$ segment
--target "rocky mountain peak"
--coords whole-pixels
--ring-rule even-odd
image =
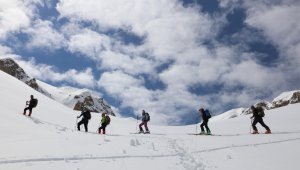
[[[0,70],[1,70],[14,77],[20,80],[34,89],[50,97],[50,94],[45,90],[40,87],[36,81],[36,79],[34,78],[29,77],[26,73],[13,59],[9,58],[4,58],[6,59],[0,59]]]
[[[36,90],[53,99],[75,110],[81,110],[81,105],[93,112],[101,113],[105,112],[111,115],[115,115],[113,111],[109,105],[105,102],[103,98],[99,97],[99,95],[96,95],[87,89],[79,89],[71,87],[64,87],[60,88],[54,87],[49,88],[50,86],[27,75],[25,71],[11,58],[4,59],[0,59],[0,70],[1,70],[14,77],[25,83],[29,86]]]

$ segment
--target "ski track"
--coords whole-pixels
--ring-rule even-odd
[[[191,153],[201,153],[206,152],[217,151],[227,149],[237,148],[248,147],[252,147],[264,145],[279,143],[282,143],[287,142],[300,140],[300,138],[292,138],[290,139],[282,140],[267,142],[258,143],[252,144],[236,145],[227,146],[223,147],[208,149],[198,151],[194,151]]]
[[[194,155],[188,152],[188,148],[184,146],[184,143],[182,139],[170,139],[169,142],[171,146],[176,152],[180,159],[180,165],[183,165],[185,169],[190,170],[203,170],[205,169],[205,165],[201,162],[203,161],[198,159]]]
[[[198,157],[196,158],[192,155],[206,152],[210,152],[228,149],[240,148],[245,147],[250,147],[280,143],[295,141],[296,141],[300,140],[300,138],[294,138],[283,140],[274,141],[268,142],[257,143],[253,144],[235,145],[228,146],[215,148],[201,150],[199,151],[188,152],[186,147],[178,143],[183,140],[181,139],[173,139],[169,138],[169,143],[172,149],[173,149],[177,152],[174,154],[169,154],[145,155],[113,156],[92,156],[86,157],[88,156],[79,157],[81,156],[65,157],[56,157],[48,158],[50,157],[42,158],[22,159],[2,160],[0,161],[0,165],[7,164],[25,163],[42,162],[52,162],[63,161],[68,162],[66,161],[87,160],[93,160],[120,159],[143,158],[150,158],[148,159],[155,158],[175,157],[177,156],[179,157],[181,162],[180,162],[184,167],[184,168],[192,170],[204,170],[205,166]]]

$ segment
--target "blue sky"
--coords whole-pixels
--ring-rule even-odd
[[[144,109],[151,113],[153,122],[172,125],[194,123],[199,121],[197,111],[199,107],[209,108],[215,115],[236,107],[247,107],[261,100],[270,100],[281,92],[299,88],[300,79],[298,75],[300,60],[300,17],[298,13],[300,6],[297,0],[277,1],[268,0],[258,1],[228,0],[155,0],[113,0],[109,1],[101,0],[29,0],[25,2],[20,0],[0,1],[0,58],[10,57],[15,58],[18,62],[30,75],[48,83],[58,86],[70,85],[81,88],[87,88],[100,92],[109,104],[113,105],[122,116],[133,116],[140,113]]]

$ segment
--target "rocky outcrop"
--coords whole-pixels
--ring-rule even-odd
[[[271,102],[263,101],[258,103],[253,106],[257,107],[259,106],[267,110],[273,109],[277,108],[289,105],[289,104],[300,103],[300,91],[288,91],[290,92],[285,92],[281,94],[277,97],[270,103]],[[242,114],[252,114],[252,112],[250,108],[245,108]]]
[[[271,103],[267,101],[261,101],[263,102],[259,102],[253,105],[256,107],[262,107],[265,111],[265,109],[268,110],[271,108]],[[252,114],[252,111],[250,107],[245,109],[244,109],[242,113],[243,114],[247,115],[248,114]]]
[[[290,104],[299,103],[300,101],[300,91],[290,91],[292,92],[287,92],[283,93],[272,101],[272,107],[270,108],[276,108],[285,106]]]
[[[0,59],[0,70],[1,70],[14,77],[20,80],[29,86],[38,91],[50,97],[51,96],[46,90],[41,88],[36,81],[36,79],[29,77],[26,73],[14,60],[10,58],[5,58],[7,59]]]
[[[77,101],[73,109],[76,110],[81,111],[83,107],[87,109],[92,112],[100,113],[104,113],[104,112],[110,115],[116,116],[115,115],[113,111],[109,105],[105,103],[104,99],[102,98],[96,98],[91,96],[91,94],[84,93],[87,95],[76,95],[74,98],[74,100],[78,100]]]

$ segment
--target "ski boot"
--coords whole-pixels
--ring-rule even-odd
[[[209,130],[208,129],[206,135],[211,135],[211,131]]]
[[[258,134],[260,133],[256,130],[255,130],[251,133],[254,134]]]
[[[144,132],[145,131],[141,130],[137,133],[142,134],[144,134]]]
[[[198,134],[201,135],[205,135],[205,131],[202,131]]]
[[[146,131],[145,134],[150,134],[150,131]]]
[[[271,134],[271,130],[268,130],[264,133],[267,134]]]

